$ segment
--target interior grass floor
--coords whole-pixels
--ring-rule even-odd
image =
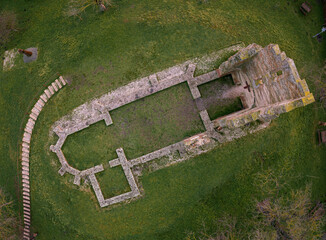
[[[243,109],[243,106],[240,97],[228,98],[223,98],[223,93],[224,93],[234,87],[235,85],[231,76],[232,75],[228,75],[221,78],[216,79],[212,81],[198,86],[199,92],[200,90],[202,100],[205,107],[211,120],[213,120],[241,110]]]
[[[172,87],[121,107],[110,112],[113,124],[109,126],[105,125],[104,121],[101,121],[80,132],[70,135],[66,140],[62,149],[69,163],[78,169],[86,169],[110,160],[117,158],[115,150],[121,147],[123,148],[127,158],[130,160],[175,143],[186,138],[205,131],[205,129],[199,115],[198,110],[193,100],[189,89],[186,83],[182,83]]]
[[[144,195],[137,200],[101,209],[92,190],[88,185],[75,186],[71,175],[60,176],[58,172],[60,165],[56,155],[49,151],[49,146],[56,141],[50,130],[53,123],[83,103],[142,77],[193,58],[202,56],[239,42],[247,45],[254,42],[262,46],[275,42],[295,62],[301,78],[305,78],[310,89],[318,101],[319,88],[323,77],[322,68],[325,64],[326,48],[324,42],[318,43],[312,36],[319,32],[323,23],[322,7],[319,1],[310,1],[313,11],[304,17],[299,10],[300,2],[287,0],[199,1],[195,0],[185,1],[160,0],[112,1],[112,8],[101,14],[91,7],[78,17],[68,17],[69,0],[48,1],[3,0],[0,4],[0,11],[14,11],[17,15],[19,24],[9,43],[0,46],[1,54],[7,49],[37,47],[39,52],[37,61],[25,65],[19,57],[11,71],[0,71],[0,154],[0,186],[12,197],[18,214],[22,213],[19,173],[19,146],[29,111],[44,88],[45,83],[55,80],[58,73],[64,76],[71,82],[45,105],[34,128],[31,146],[30,168],[32,225],[40,240],[103,239],[185,239],[189,232],[200,233],[204,222],[208,233],[213,232],[219,218],[230,214],[240,222],[250,222],[254,217],[247,213],[254,201],[269,197],[256,189],[257,173],[269,169],[277,172],[280,168],[288,186],[281,194],[286,195],[308,183],[312,183],[312,200],[325,201],[326,163],[326,148],[317,144],[316,132],[318,121],[326,121],[326,112],[318,102],[282,115],[265,130],[222,145],[214,150],[179,164],[144,175],[139,179]],[[117,145],[125,147],[127,157],[137,156],[173,142],[201,129],[196,117],[188,117],[189,111],[181,111],[187,106],[187,91],[181,86],[178,94],[163,93],[149,100],[145,99],[112,112],[114,125],[107,127],[101,122],[68,138],[64,150],[74,166],[83,168],[112,158]],[[119,171],[98,175],[106,197],[127,190]],[[249,236],[250,229],[242,229],[245,233],[244,238]],[[257,158],[257,154],[265,156],[263,163]],[[112,185],[104,184],[113,180]]]

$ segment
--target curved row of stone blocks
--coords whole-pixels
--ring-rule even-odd
[[[43,94],[39,98],[32,109],[25,127],[22,142],[22,150],[21,154],[22,158],[22,181],[23,203],[23,209],[24,225],[23,240],[29,240],[30,238],[31,215],[30,204],[30,192],[29,169],[29,161],[30,145],[32,133],[35,123],[38,117],[46,102],[53,96],[55,92],[59,91],[62,87],[66,85],[66,82],[61,75],[60,77],[50,84],[47,89],[45,89]]]

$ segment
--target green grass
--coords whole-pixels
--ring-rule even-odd
[[[206,4],[201,4],[197,1],[116,1],[113,9],[103,14],[94,13],[91,8],[82,16],[83,20],[63,17],[67,4],[67,0],[51,1],[13,1],[5,0],[0,3],[0,9],[12,10],[18,14],[19,30],[6,46],[1,46],[1,52],[15,47],[24,48],[35,46],[39,48],[39,58],[35,63],[25,64],[20,60],[11,72],[0,72],[0,104],[1,108],[0,123],[1,128],[0,143],[1,161],[0,184],[14,199],[17,212],[21,212],[19,189],[17,165],[18,151],[17,144],[22,137],[21,122],[26,123],[26,114],[38,93],[44,89],[43,82],[56,79],[52,76],[57,72],[71,79],[72,83],[47,103],[36,124],[31,147],[31,180],[33,228],[39,232],[39,239],[183,239],[188,231],[200,231],[202,221],[212,230],[215,220],[227,213],[234,215],[241,221],[251,220],[247,210],[253,199],[265,197],[255,189],[256,173],[262,170],[257,161],[256,152],[267,154],[267,166],[276,170],[292,166],[285,176],[300,175],[295,181],[289,180],[289,187],[285,194],[307,182],[313,182],[313,200],[325,200],[325,146],[316,146],[315,127],[319,120],[326,119],[325,111],[316,103],[283,115],[272,123],[268,129],[224,145],[208,153],[179,164],[142,176],[140,181],[145,192],[143,197],[128,204],[123,204],[110,208],[100,209],[91,188],[86,186],[78,187],[72,184],[73,179],[71,175],[60,176],[57,172],[60,167],[56,155],[48,151],[50,146],[56,140],[48,134],[54,122],[81,104],[136,79],[185,61],[220,49],[240,41],[249,44],[253,42],[264,46],[270,43],[278,43],[283,51],[295,61],[301,77],[306,79],[310,88],[316,96],[326,49],[325,44],[320,44],[311,37],[318,32],[323,24],[322,7],[312,0],[313,11],[305,18],[299,11],[300,2],[251,0],[239,1],[210,1]],[[105,129],[104,136],[113,125],[105,128],[104,123],[98,123],[68,139],[66,149],[77,156],[85,156],[83,161],[76,161],[75,165],[111,159],[114,154],[115,146],[103,148],[99,146],[87,149],[95,155],[88,155],[82,148],[87,141]],[[172,128],[177,118],[168,119],[165,128],[161,128],[156,116],[153,124],[156,134],[147,133],[151,138],[143,146],[135,141],[141,136],[133,129],[130,138],[120,139],[126,146],[127,157],[161,147],[155,145],[160,133],[167,131],[167,137],[157,143],[165,145],[190,133],[194,125],[186,132],[180,132],[185,126]],[[112,112],[112,118],[117,127],[116,133],[123,129],[123,116],[127,116],[134,106],[139,105],[140,111],[135,111],[135,124],[142,121],[142,102],[136,102]],[[170,104],[152,100],[148,109],[178,107],[177,100]],[[102,182],[110,181],[109,175],[100,177]],[[106,189],[105,194],[111,195],[115,189]],[[124,191],[123,180],[119,187],[116,191]]]
[[[131,190],[121,166],[119,166],[112,168],[108,168],[104,171],[97,174],[96,175],[104,197],[105,199],[109,198],[128,192],[132,191]]]
[[[223,77],[204,84],[198,86],[205,108],[206,108],[211,120],[213,120],[226,115],[239,111],[243,108],[240,97],[232,98],[223,98],[221,97],[227,90],[232,88],[234,85],[231,75],[228,75]]]
[[[209,115],[211,120],[217,119],[218,118],[241,110],[242,109],[243,109],[242,105],[241,100],[240,98],[235,98],[226,105],[220,106],[213,106],[207,109]]]

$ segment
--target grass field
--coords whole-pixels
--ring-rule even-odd
[[[269,170],[286,182],[286,187],[279,193],[285,196],[311,182],[313,200],[326,201],[326,150],[325,146],[317,146],[316,131],[318,121],[326,119],[325,111],[318,102],[283,115],[274,121],[268,129],[226,144],[214,150],[182,163],[142,176],[140,181],[145,192],[143,197],[131,203],[100,209],[94,194],[89,186],[78,187],[72,184],[73,180],[68,174],[62,177],[58,174],[59,164],[57,156],[49,151],[49,147],[56,140],[48,134],[53,123],[84,102],[130,82],[135,79],[220,49],[241,41],[247,45],[254,42],[263,46],[272,43],[278,43],[283,51],[295,61],[301,77],[306,79],[310,89],[317,99],[319,86],[326,54],[325,42],[319,43],[311,37],[320,31],[323,21],[321,5],[312,0],[313,11],[305,18],[299,11],[299,2],[274,0],[214,1],[174,1],[170,0],[114,1],[113,8],[102,14],[89,7],[81,18],[65,16],[69,0],[47,1],[2,0],[0,4],[0,10],[11,10],[17,14],[19,25],[10,42],[1,48],[1,54],[5,49],[39,47],[39,58],[35,63],[23,64],[21,58],[10,72],[0,72],[0,130],[0,185],[14,200],[17,213],[21,213],[17,160],[19,156],[18,144],[22,137],[22,127],[26,120],[26,114],[47,81],[54,81],[56,73],[64,74],[72,83],[49,101],[40,116],[34,129],[31,147],[31,192],[33,229],[39,233],[38,240],[57,239],[184,239],[189,231],[200,232],[204,221],[208,232],[212,232],[218,219],[227,214],[237,217],[239,223],[250,222],[253,217],[248,212],[255,199],[261,200],[269,196],[257,189],[258,173]],[[107,127],[102,122],[68,138],[63,150],[74,166],[82,167],[113,159],[115,147],[123,145],[128,158],[175,142],[202,130],[199,118],[195,113],[189,115],[177,114],[183,109],[192,107],[188,89],[181,85],[112,112],[113,122],[118,124]],[[105,196],[126,191],[127,187],[118,168],[111,175],[97,174]],[[142,129],[148,113],[153,115],[148,128]],[[251,229],[239,224],[247,234]],[[120,182],[104,186],[104,182]],[[168,117],[162,119],[160,111]],[[147,141],[137,141],[140,137]]]

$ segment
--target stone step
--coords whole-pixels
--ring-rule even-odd
[[[29,180],[29,176],[27,175],[22,175],[22,178],[28,180]]]
[[[29,182],[28,184],[26,184],[28,183],[23,183],[23,188],[30,188]]]
[[[28,188],[24,188],[23,186],[23,192],[27,192],[30,193],[30,189]]]
[[[55,91],[57,92],[58,91],[58,87],[55,82],[51,82],[53,83],[51,84]]]
[[[64,80],[62,76],[59,77],[59,78],[63,85],[66,85],[66,81]]]
[[[39,97],[46,103],[48,99],[48,98],[46,94],[43,94]]]
[[[50,99],[51,95],[52,96],[51,92],[47,89],[45,89],[44,92],[48,99]]]
[[[25,212],[29,212],[30,214],[30,207],[23,207],[23,211]]]
[[[23,137],[23,142],[30,143],[30,138]]]
[[[30,128],[32,131],[34,127],[34,125],[29,122],[26,124],[26,127]],[[30,117],[29,119],[31,119]]]
[[[23,207],[26,208],[30,209],[28,208],[30,208],[30,204],[24,203],[23,202]]]
[[[23,137],[31,138],[31,134],[30,134],[26,132],[24,132]]]
[[[24,194],[23,199],[30,200],[30,197],[29,196],[25,196]]]
[[[52,86],[48,86],[48,89],[53,96],[54,93],[54,88]]]
[[[26,212],[23,213],[24,217],[25,218],[30,219],[30,213]]]
[[[24,143],[22,143],[22,147],[29,148],[30,146],[28,144]]]
[[[29,154],[25,152],[22,152],[22,157],[29,158]]]
[[[37,120],[38,115],[33,112],[30,112],[32,113],[28,116],[31,118],[35,121]]]
[[[23,170],[22,173],[24,175],[28,175],[29,177],[29,171],[27,171]]]
[[[23,161],[22,164],[22,166],[29,166],[29,163],[25,161]]]
[[[25,127],[24,131],[30,133],[28,134],[32,134],[33,128],[32,130],[29,126],[25,125],[27,126]]]
[[[38,116],[40,114],[40,110],[38,108],[34,106],[31,111],[33,111],[31,112]]]
[[[29,184],[29,180],[23,179],[22,178],[22,182],[26,184]]]
[[[29,156],[25,157],[27,156],[22,156],[22,161],[25,162],[29,163]]]
[[[45,104],[45,103],[41,98],[37,101],[37,105],[38,103],[42,108]]]
[[[27,124],[32,130],[34,126],[35,125],[35,121],[33,119],[29,118]]]
[[[36,103],[34,106],[34,108],[36,108],[39,112],[40,115],[40,111],[41,112],[43,107]]]
[[[29,167],[25,166],[22,166],[22,170],[24,171],[28,171],[29,173]]]
[[[30,223],[31,222],[30,219],[26,218],[24,218],[24,223]]]
[[[30,206],[30,200],[26,199],[23,199],[23,203],[29,204]]]
[[[25,191],[23,191],[23,195],[26,196],[30,196],[30,193]]]
[[[28,154],[29,154],[29,149],[24,147],[22,148],[22,152],[24,152]]]
[[[59,88],[60,90],[62,87],[62,86],[59,80],[57,78],[55,81]]]
[[[34,108],[36,108],[40,113],[42,110],[42,106],[40,106],[40,105],[36,103],[34,106]]]

